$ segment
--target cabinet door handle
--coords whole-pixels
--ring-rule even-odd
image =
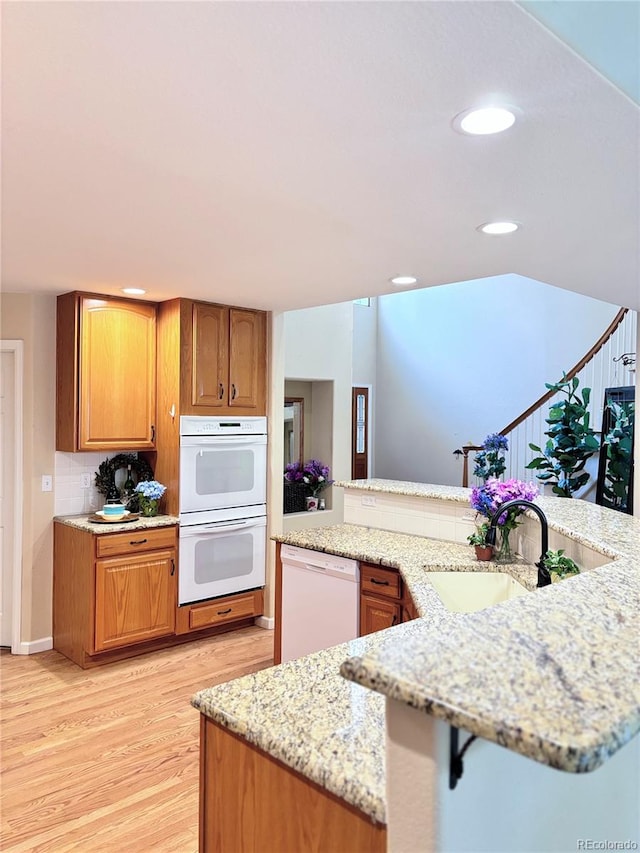
[[[370,582],[373,584],[378,585],[389,586],[389,581],[387,580],[379,580],[375,578],[370,578]]]
[[[391,625],[394,626],[396,623],[397,625],[397,614],[394,614],[393,616]]]
[[[219,383],[219,390],[218,399],[222,400],[224,396],[224,387],[222,383]]]
[[[217,614],[217,615],[222,616],[220,615],[225,615],[231,612],[232,610],[231,606],[230,608],[227,609],[222,611],[218,611]]]
[[[235,384],[232,383],[232,400],[234,400],[236,398],[237,392]]]
[[[128,543],[132,546],[134,546],[139,545],[147,543],[147,538],[143,538],[145,539],[137,540],[133,540]]]
[[[175,572],[175,560],[173,559],[171,559],[171,569],[170,576],[174,576]]]
[[[155,442],[155,425],[152,424],[151,427],[151,441],[154,442]]]

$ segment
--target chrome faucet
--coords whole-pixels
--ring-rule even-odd
[[[496,530],[498,523],[498,519],[507,511],[517,506],[525,507],[532,510],[538,515],[541,525],[541,546],[542,550],[540,561],[535,564],[538,569],[538,579],[537,586],[540,587],[551,584],[551,578],[548,570],[544,565],[544,559],[548,550],[548,524],[546,516],[539,506],[528,500],[516,498],[512,500],[503,502],[490,518],[489,527],[485,540],[488,545],[494,546],[496,539]]]

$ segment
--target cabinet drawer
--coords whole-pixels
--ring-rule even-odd
[[[399,600],[402,596],[400,576],[398,572],[380,567],[375,567],[361,564],[361,591]]]
[[[194,630],[260,615],[262,611],[263,594],[261,590],[225,597],[203,604],[193,606],[189,608],[189,629]]]
[[[96,554],[98,558],[121,554],[129,554],[144,551],[176,547],[176,526],[172,525],[166,527],[139,529],[119,533],[96,535]]]

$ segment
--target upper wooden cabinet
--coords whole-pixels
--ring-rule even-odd
[[[156,398],[156,305],[152,303],[73,292],[57,297],[57,394],[56,449],[64,451],[93,450],[141,450],[155,448]]]
[[[179,489],[180,415],[199,415],[222,416],[229,414],[251,416],[266,416],[267,355],[266,334],[266,313],[178,298],[159,303],[157,319],[158,371],[158,402],[156,478],[167,486],[164,511],[173,515],[179,512]]]
[[[266,316],[264,312],[218,305],[182,299],[178,299],[159,304],[159,328],[158,332],[160,393],[169,408],[175,407],[175,414],[214,415],[232,411],[239,415],[266,415]]]

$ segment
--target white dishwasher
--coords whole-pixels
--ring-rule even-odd
[[[357,638],[359,631],[359,569],[357,561],[324,553],[283,544],[281,548],[282,576],[282,622],[281,633],[283,662]]]

